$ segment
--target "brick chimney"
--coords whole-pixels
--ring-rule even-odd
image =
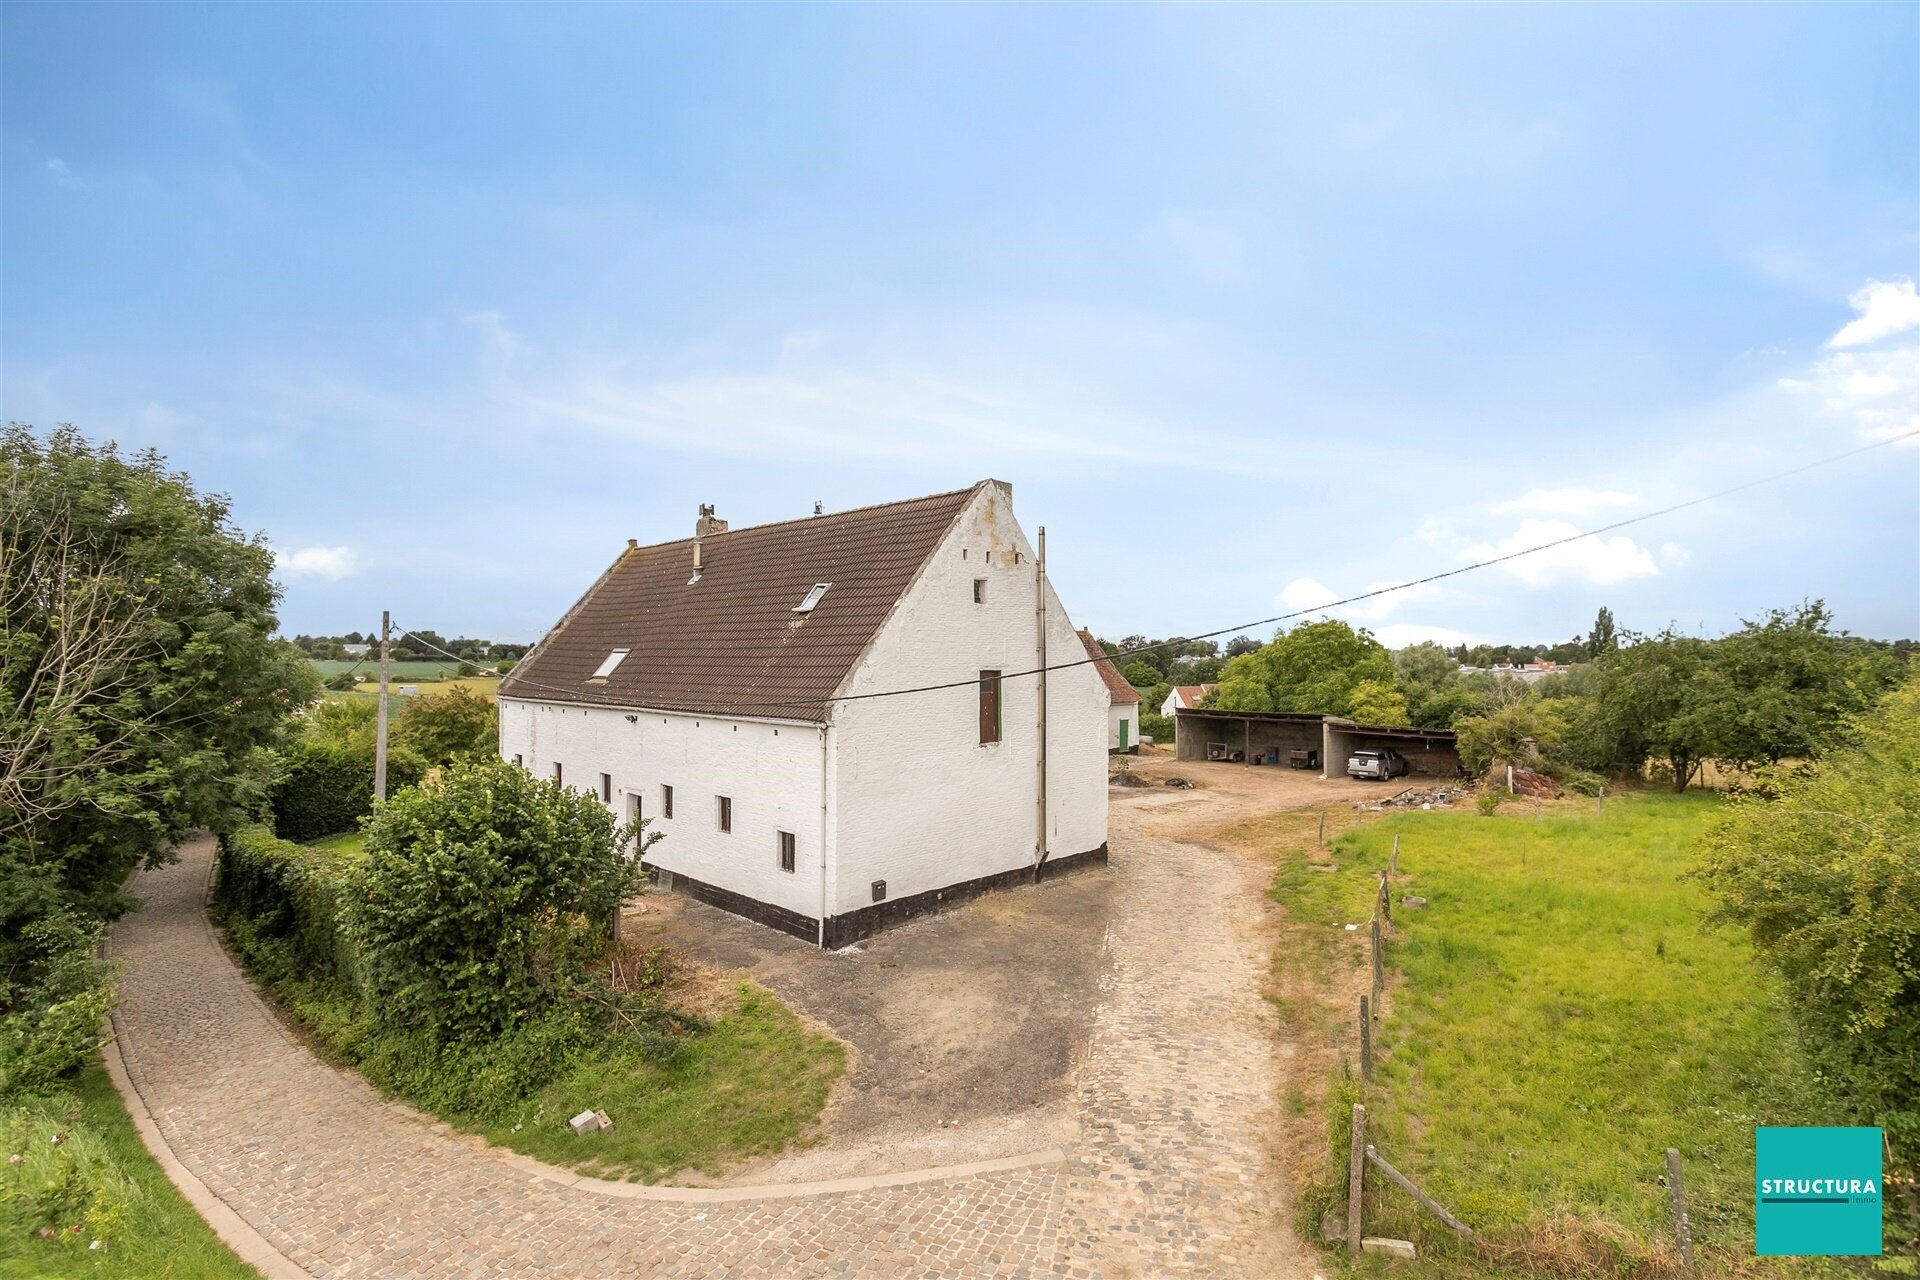
[[[702,542],[707,535],[727,532],[728,525],[725,520],[717,518],[714,513],[715,509],[712,504],[701,504],[695,526],[695,533],[693,543],[693,566],[697,580],[703,566]]]

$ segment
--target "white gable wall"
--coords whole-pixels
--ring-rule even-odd
[[[1140,703],[1116,703],[1110,705],[1108,713],[1108,750],[1118,750],[1120,743],[1120,727],[1122,720],[1127,723],[1128,730],[1127,741],[1130,748],[1139,744],[1139,717]]]
[[[839,702],[831,735],[834,847],[829,898],[836,916],[873,905],[870,882],[885,879],[889,901],[1033,864],[1038,837],[1038,680],[1030,676],[1003,681],[1000,743],[979,745],[977,677],[979,670],[1024,671],[1037,666],[1034,559],[1003,490],[987,485],[957,521],[849,677],[843,695],[965,680],[963,687],[900,697]],[[1090,663],[1049,675],[1049,844],[1052,857],[1071,856],[1106,843],[1106,752],[1109,694]],[[1062,606],[1049,591],[1049,663],[1081,660],[1086,654]],[[987,579],[987,602],[974,603],[975,578]]]
[[[651,831],[665,834],[648,855],[649,864],[813,918],[819,915],[823,774],[821,730],[817,725],[555,704],[500,698],[500,754],[510,762],[517,754],[536,778],[551,778],[554,761],[562,763],[564,785],[599,795],[601,772],[612,775],[612,812],[625,821],[630,793],[638,793]],[[796,871],[779,870],[777,831],[796,835]],[[732,833],[718,830],[716,798],[720,794],[732,798]],[[662,783],[675,786],[673,818],[662,814]]]

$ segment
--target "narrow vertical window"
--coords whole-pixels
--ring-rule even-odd
[[[558,784],[564,784],[562,763],[555,761],[552,767],[552,779]]]
[[[724,796],[716,796],[716,813],[718,828],[721,832],[731,832],[732,826],[732,803],[730,797]]]
[[[987,578],[974,578],[972,584],[973,603],[985,604],[987,595]]]
[[[997,670],[982,670],[979,676],[979,743],[984,744],[998,743],[1001,739],[1001,672]]]
[[[599,775],[601,799],[603,804],[610,804],[612,796],[612,786],[611,775],[603,772]]]
[[[673,819],[674,788],[670,785],[662,785],[662,816],[666,819]]]
[[[780,871],[790,873],[794,872],[796,868],[796,837],[792,832],[780,831],[778,835],[778,854]]]
[[[523,758],[521,754],[517,753],[513,755],[512,760],[513,764],[517,767],[523,767]]]
[[[637,791],[628,792],[627,814],[629,821],[638,822],[644,818],[641,794]]]

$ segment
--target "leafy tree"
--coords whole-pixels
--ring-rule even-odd
[[[1262,647],[1259,641],[1249,636],[1239,635],[1230,638],[1223,649],[1224,656],[1229,659],[1257,652]]]
[[[1349,697],[1346,714],[1359,723],[1370,725],[1400,725],[1408,722],[1408,703],[1406,697],[1390,683],[1373,679],[1358,681]]]
[[[1711,721],[1714,759],[1737,769],[1794,758],[1814,759],[1834,745],[1848,717],[1864,711],[1886,686],[1888,673],[1864,653],[1832,632],[1830,611],[1817,599],[1792,610],[1776,609],[1714,643],[1701,694],[1702,715]]]
[[[434,782],[399,792],[377,810],[367,826],[368,861],[345,898],[345,923],[362,959],[379,1018],[393,1027],[425,1027],[440,1041],[488,1036],[511,1026],[583,980],[589,966],[605,952],[615,911],[640,886],[644,823],[619,825],[598,799],[497,760],[455,762]]]
[[[1227,709],[1349,715],[1356,687],[1367,680],[1391,687],[1394,671],[1390,654],[1368,633],[1338,620],[1324,619],[1299,625],[1258,650],[1231,659],[1225,667],[1213,705]]]
[[[1884,1127],[1904,1175],[1888,1177],[1889,1188],[1904,1188],[1904,1215],[1910,1235],[1920,1230],[1920,1069],[1920,827],[1920,675],[1889,693],[1873,711],[1849,724],[1851,744],[1812,765],[1763,767],[1760,787],[1735,798],[1731,809],[1705,839],[1709,853],[1701,874],[1720,898],[1719,917],[1748,926],[1759,954],[1781,974],[1806,1045],[1845,1091],[1863,1122]]]
[[[1649,758],[1665,763],[1675,792],[1684,791],[1705,761],[1716,754],[1715,720],[1704,678],[1711,660],[1711,643],[1668,629],[1654,636],[1626,635],[1627,643],[1597,665],[1592,699],[1582,728],[1587,764],[1607,771],[1636,773]]]
[[[1618,646],[1618,637],[1613,614],[1607,606],[1600,606],[1595,621],[1584,644],[1585,657],[1590,661],[1599,659],[1603,654],[1613,652]]]
[[[1539,770],[1548,763],[1547,757],[1566,737],[1566,723],[1558,707],[1533,699],[1511,702],[1486,714],[1464,717],[1456,723],[1458,750],[1463,764],[1475,774],[1510,764]]]
[[[456,687],[444,693],[410,699],[393,730],[393,742],[417,753],[430,765],[442,765],[463,757],[483,757],[496,755],[499,744],[499,720],[496,702],[465,687]]]
[[[92,1010],[74,977],[82,969],[98,978],[90,958],[98,921],[121,907],[116,885],[135,864],[164,862],[173,842],[195,827],[233,825],[258,798],[257,748],[278,740],[286,712],[318,695],[312,665],[291,645],[274,639],[276,594],[269,548],[233,528],[225,498],[202,494],[151,451],[128,457],[65,426],[43,436],[19,423],[0,430],[0,1023],[0,1055],[45,1066],[58,1008]]]
[[[1128,683],[1137,687],[1150,687],[1161,682],[1164,675],[1159,669],[1142,659],[1134,659],[1122,668],[1121,673]]]
[[[1459,717],[1480,709],[1481,699],[1463,683],[1457,660],[1437,643],[1424,642],[1398,650],[1393,656],[1396,684],[1407,704],[1405,723],[1424,727],[1447,728]]]

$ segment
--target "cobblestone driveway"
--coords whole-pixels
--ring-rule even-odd
[[[1265,1153],[1279,1066],[1257,988],[1266,954],[1259,932],[1261,874],[1229,853],[1148,837],[1123,803],[1113,813],[1111,872],[1120,881],[1092,1040],[1079,1080],[1079,1138],[1059,1159],[896,1185],[800,1196],[776,1187],[749,1198],[664,1200],[657,1189],[613,1195],[568,1176],[552,1177],[387,1102],[356,1076],[326,1066],[289,1039],[218,945],[202,909],[213,844],[193,841],[175,866],[135,878],[145,908],[115,925],[111,951],[125,966],[116,1030],[133,1084],[176,1158],[283,1256],[315,1276],[468,1276],[777,1277],[800,1276],[1309,1276],[1312,1268],[1284,1230]]]

